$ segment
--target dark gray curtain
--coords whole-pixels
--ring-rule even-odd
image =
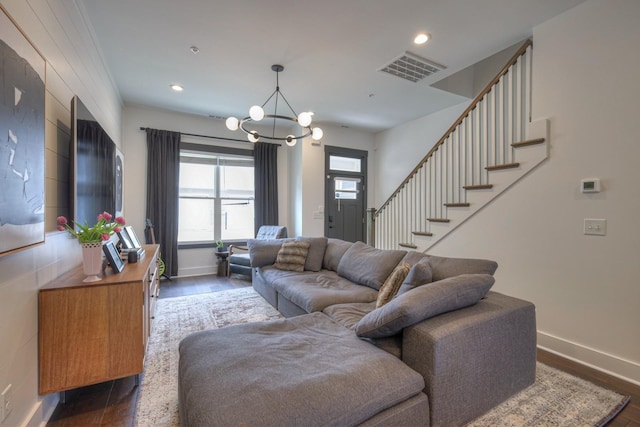
[[[278,198],[277,165],[277,153],[278,145],[260,142],[254,146],[254,158],[255,162],[254,166],[255,180],[255,234],[262,225],[278,225]]]
[[[177,250],[179,199],[180,134],[176,132],[152,129],[146,129],[147,135],[147,193],[146,216],[151,222],[154,227],[156,240],[160,247],[161,256],[166,266],[165,274],[170,277],[178,275],[178,261]]]

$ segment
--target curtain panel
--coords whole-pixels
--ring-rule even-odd
[[[255,191],[255,234],[262,225],[278,225],[278,191],[277,150],[280,145],[261,142],[254,145],[254,157],[255,163],[254,167]]]
[[[154,226],[156,240],[160,247],[160,255],[166,266],[166,273],[169,277],[178,275],[178,258],[177,251],[178,247],[179,187],[180,145],[181,133],[152,129],[146,129],[147,137],[147,187],[146,216]]]

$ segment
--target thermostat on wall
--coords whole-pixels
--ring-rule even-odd
[[[600,179],[598,178],[589,178],[587,179],[582,179],[581,182],[581,192],[584,193],[595,193],[600,192]]]

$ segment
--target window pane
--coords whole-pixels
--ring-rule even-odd
[[[329,162],[329,168],[332,170],[344,171],[353,172],[361,172],[361,160],[358,158],[343,157],[339,156],[330,155]]]
[[[336,178],[335,181],[335,189],[337,190],[352,191],[356,191],[357,189],[357,185],[360,181],[360,179],[352,179],[340,178]]]
[[[238,199],[230,200],[222,200],[222,215],[221,238],[224,240],[241,240],[253,238],[255,234],[254,227],[254,201],[248,199],[242,200]]]
[[[180,197],[190,196],[191,197],[215,197],[215,166],[206,164],[188,163],[181,162],[180,167]]]
[[[180,215],[178,241],[182,243],[193,242],[212,242],[216,240],[243,240],[254,237],[254,161],[252,157],[219,154],[211,152],[187,151],[181,151],[180,190]]]
[[[346,199],[353,200],[357,199],[357,193],[355,192],[340,192],[336,191],[335,194],[335,199]]]
[[[233,166],[225,165],[220,167],[220,185],[221,197],[226,198],[248,198],[253,199],[254,195],[254,170],[253,166]]]
[[[214,199],[187,199],[181,198],[179,201],[179,225],[178,242],[197,242],[214,241]]]

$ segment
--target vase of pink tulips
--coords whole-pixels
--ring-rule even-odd
[[[72,228],[69,224],[68,220],[63,216],[57,217],[58,231],[68,231],[81,244],[83,253],[83,272],[87,277],[82,281],[87,282],[91,282],[100,280],[99,274],[102,266],[102,245],[103,241],[109,240],[111,235],[115,232],[121,231],[121,227],[125,225],[125,219],[121,216],[114,218],[109,212],[103,212],[97,216],[97,221],[93,226],[89,226],[86,222],[82,225],[77,223]]]

